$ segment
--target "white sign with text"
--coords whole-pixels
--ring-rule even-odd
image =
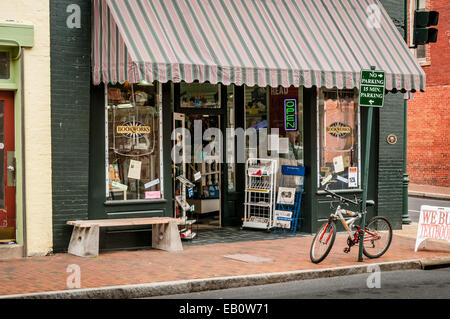
[[[450,242],[450,207],[439,207],[424,205],[422,205],[420,211],[420,217],[418,227],[415,247],[415,251],[417,251],[420,244],[424,242],[428,239],[446,240]]]

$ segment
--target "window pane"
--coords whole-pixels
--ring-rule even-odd
[[[247,157],[261,157],[259,146],[265,145],[268,149],[268,155],[273,156],[272,150],[278,149],[279,158],[286,159],[279,162],[285,165],[303,165],[303,111],[301,98],[299,89],[294,87],[286,88],[280,87],[276,88],[245,87],[245,129],[254,128],[256,133],[256,144],[250,141],[250,133],[246,138],[246,152]],[[286,126],[285,109],[285,101],[291,101],[293,108],[290,109],[294,115],[289,127]],[[260,141],[259,129],[267,129],[268,142]],[[278,131],[278,137],[277,141],[271,139],[269,135],[274,134]]]
[[[284,165],[303,165],[303,118],[302,102],[299,95],[299,89],[294,87],[287,88],[281,87],[270,89],[269,107],[270,111],[270,129],[278,129],[280,139],[287,140],[285,145],[289,146],[283,150],[283,146],[280,145],[284,143],[280,140],[278,145],[279,151],[279,157],[289,160],[289,162],[281,161]],[[292,119],[291,121],[287,121],[289,113],[290,113]]]
[[[217,85],[206,83],[188,83],[182,82],[180,85],[180,106],[183,107],[193,108],[197,107],[206,108],[220,108],[220,104],[219,85]]]
[[[235,110],[234,89],[234,85],[229,85],[227,88],[227,124],[228,122],[227,128],[235,129]],[[228,174],[228,191],[235,191],[235,158],[231,158],[233,159],[227,160]],[[227,148],[231,151],[226,153],[235,155],[234,151],[234,138],[230,138],[227,142]]]
[[[250,128],[254,128],[256,133],[259,129],[268,127],[268,122],[267,89],[258,86],[250,87],[245,86],[245,130]],[[256,142],[250,141],[250,136],[246,136],[246,158],[258,158],[259,154],[258,145],[259,134],[256,134]]]
[[[143,86],[126,84],[128,85],[108,85],[108,139],[109,143],[108,152],[109,176],[109,200],[157,199],[161,197],[160,155],[160,130],[156,86]]]
[[[10,62],[9,53],[7,52],[0,52],[0,79],[9,79],[10,77]]]
[[[334,174],[332,181],[329,184],[329,189],[345,189],[359,187],[359,154],[358,131],[359,133],[358,121],[359,117],[356,92],[352,90],[321,90],[319,96],[319,145],[320,149],[319,164],[319,173],[322,179],[330,174]]]
[[[426,0],[419,0],[418,3],[418,9],[425,9],[426,7]]]
[[[426,45],[418,45],[416,49],[416,56],[418,59],[422,59],[426,58]]]

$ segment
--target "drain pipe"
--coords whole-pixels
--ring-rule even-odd
[[[21,166],[22,172],[22,215],[23,223],[22,221],[23,227],[23,257],[27,257],[28,253],[27,240],[27,233],[26,202],[26,190],[25,157],[25,110],[24,77],[24,65],[23,48],[21,48],[20,66],[21,82],[21,142],[22,168]]]

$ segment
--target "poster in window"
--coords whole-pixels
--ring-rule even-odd
[[[112,164],[109,164],[109,179],[110,183],[115,182],[120,182],[119,165],[116,163]]]
[[[141,178],[141,169],[142,163],[141,161],[131,160],[128,172],[128,178],[140,180]]]
[[[357,167],[349,167],[348,180],[348,186],[351,187],[357,187],[358,185],[357,177],[358,171]]]

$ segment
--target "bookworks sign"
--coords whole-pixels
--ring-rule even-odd
[[[139,122],[135,121],[131,122],[130,120],[130,122],[126,122],[121,125],[116,127],[116,130],[117,134],[122,134],[126,136],[131,138],[134,137],[141,137],[145,134],[149,134],[151,132],[150,127],[143,124]]]
[[[425,205],[421,206],[420,217],[415,247],[416,252],[421,243],[426,241],[428,239],[432,239],[445,240],[450,241],[450,208],[444,207],[437,207]]]
[[[327,133],[335,137],[343,138],[348,136],[351,132],[351,127],[343,123],[339,122],[335,122],[326,127],[326,129]]]

